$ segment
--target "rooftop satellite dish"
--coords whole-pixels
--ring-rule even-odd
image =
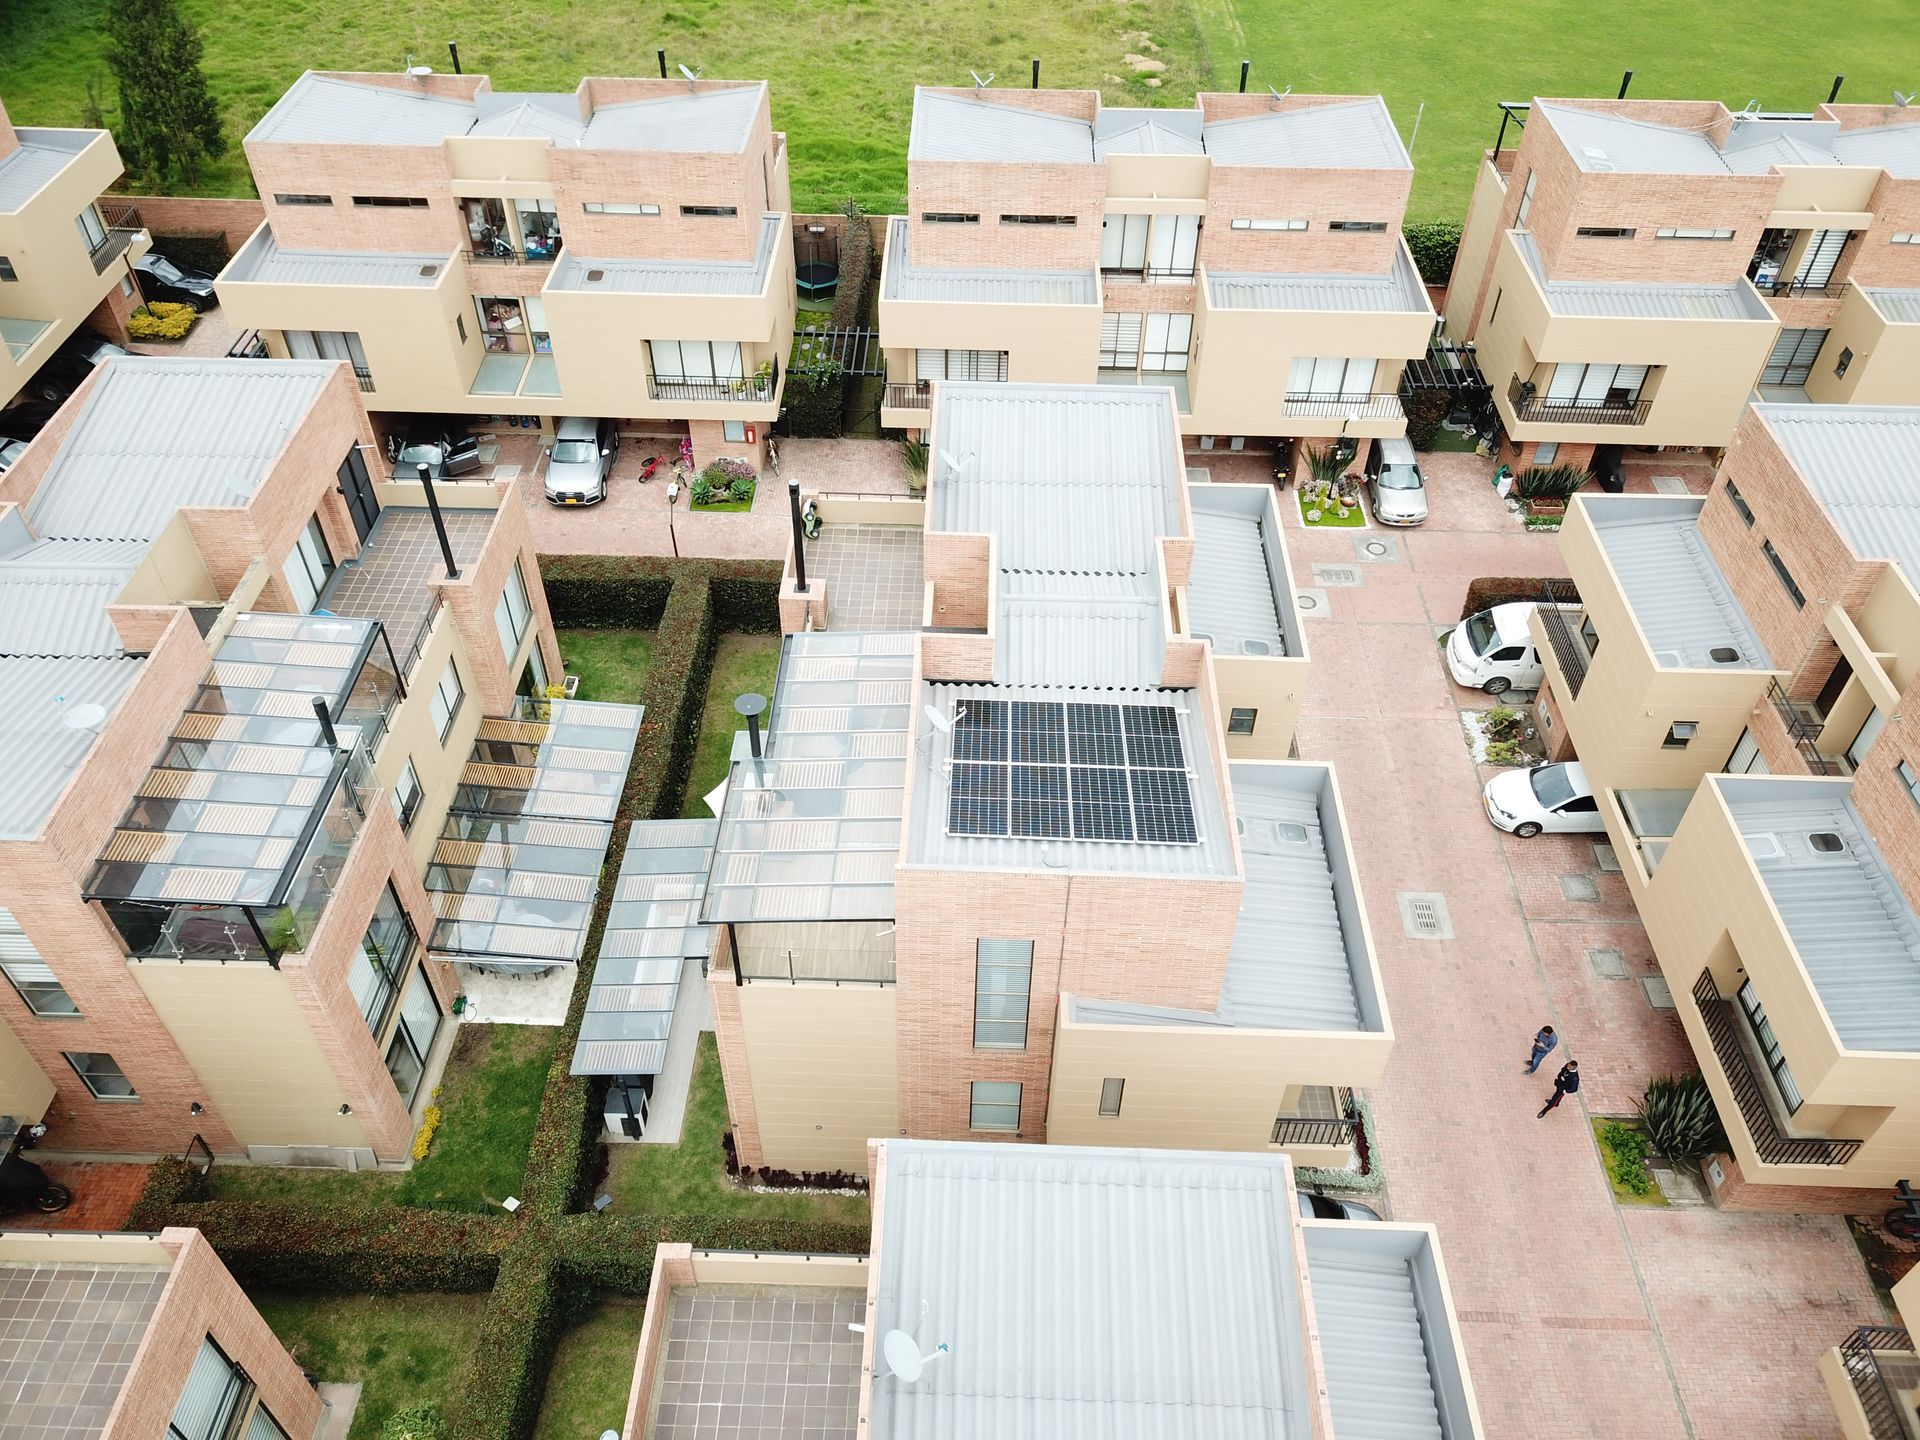
[[[70,731],[97,733],[108,717],[108,712],[104,706],[90,701],[73,707],[64,714],[61,723]]]
[[[1897,109],[1903,109],[1908,107],[1920,92],[1901,92],[1896,89],[1892,93],[1893,103]]]
[[[695,87],[697,82],[704,73],[704,66],[697,70],[691,70],[684,64],[679,64],[677,68],[688,83],[691,92]]]
[[[921,1378],[927,1365],[951,1352],[945,1342],[936,1346],[934,1350],[923,1355],[912,1335],[905,1330],[895,1329],[887,1332],[880,1343],[889,1374],[875,1378],[897,1378],[910,1385]]]
[[[964,457],[957,457],[950,451],[943,448],[940,453],[941,458],[948,468],[949,478],[956,478],[969,467],[975,457],[973,452],[968,452]]]
[[[950,734],[954,727],[955,719],[947,717],[936,705],[930,703],[923,706],[923,713],[929,724],[941,734]]]
[[[994,72],[990,72],[984,79],[975,72],[969,71],[974,83],[976,90],[984,89],[990,85],[994,78]]]

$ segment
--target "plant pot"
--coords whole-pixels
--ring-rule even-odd
[[[1534,497],[1525,501],[1529,514],[1540,516],[1564,516],[1568,508],[1567,499],[1558,497]]]

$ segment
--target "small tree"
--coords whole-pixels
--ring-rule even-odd
[[[201,67],[204,47],[196,29],[175,8],[174,0],[110,0],[106,22],[106,58],[116,80],[120,103],[120,124],[116,132],[117,143],[133,170],[153,180],[164,181],[177,174],[189,185],[197,183],[204,161],[223,154],[226,146],[217,105]]]

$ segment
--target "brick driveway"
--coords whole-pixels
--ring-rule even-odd
[[[1330,618],[1307,621],[1314,676],[1299,729],[1302,756],[1336,762],[1398,1038],[1392,1064],[1374,1099],[1394,1215],[1438,1224],[1488,1435],[1495,1437],[1831,1436],[1839,1433],[1814,1362],[1856,1324],[1879,1319],[1880,1309],[1840,1218],[1719,1213],[1707,1208],[1626,1211],[1613,1204],[1585,1118],[1628,1111],[1650,1074],[1694,1068],[1671,1011],[1655,1010],[1639,980],[1656,970],[1645,937],[1619,877],[1602,873],[1587,837],[1507,838],[1486,824],[1477,795],[1483,779],[1464,746],[1457,710],[1486,700],[1451,686],[1433,632],[1457,619],[1468,579],[1481,574],[1564,574],[1553,536],[1525,534],[1487,486],[1487,463],[1469,455],[1424,456],[1435,518],[1416,532],[1308,531],[1287,519],[1297,585],[1315,585],[1315,562],[1360,570],[1361,585],[1327,587]],[[1586,1072],[1580,1103],[1534,1119],[1551,1082],[1521,1074],[1530,1035],[1551,1021]],[[1450,942],[1406,938],[1395,892],[1442,891],[1455,929]],[[1364,560],[1355,543],[1391,538],[1400,558]]]

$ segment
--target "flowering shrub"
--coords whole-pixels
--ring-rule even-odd
[[[198,319],[198,314],[189,305],[167,302],[156,302],[137,308],[129,318],[127,327],[129,336],[136,340],[176,341],[184,338],[191,330]]]
[[[424,1160],[430,1151],[433,1140],[443,1118],[443,1113],[439,1105],[428,1105],[423,1112],[422,1122],[413,1142],[412,1155],[415,1161]]]

